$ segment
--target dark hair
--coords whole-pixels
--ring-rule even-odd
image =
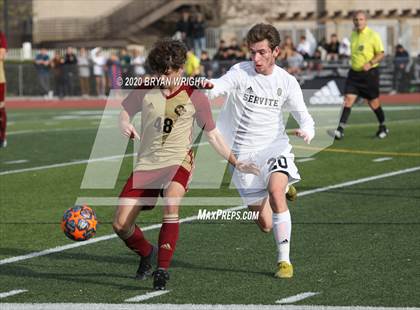
[[[280,37],[279,33],[275,27],[269,24],[260,23],[253,26],[248,32],[246,38],[248,46],[254,43],[256,43],[262,41],[266,39],[268,41],[270,49],[272,50],[280,44]]]
[[[177,69],[182,68],[185,63],[186,59],[187,49],[185,45],[182,41],[171,39],[164,39],[155,43],[153,47],[148,56],[147,61],[152,71],[159,74],[164,74],[170,69],[179,70]]]

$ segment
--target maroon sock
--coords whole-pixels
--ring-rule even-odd
[[[124,240],[125,244],[132,250],[141,256],[148,256],[151,252],[153,247],[152,246],[145,238],[140,228],[136,225],[133,233],[128,239]]]
[[[0,141],[1,141],[5,140],[6,136],[6,131],[7,119],[6,110],[3,106],[3,108],[0,108]]]
[[[173,255],[175,250],[179,234],[179,219],[178,215],[170,215],[168,216],[164,216],[162,226],[160,230],[159,238],[158,261],[158,268],[168,269]]]

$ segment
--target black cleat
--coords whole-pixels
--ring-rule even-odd
[[[156,290],[166,290],[166,283],[169,279],[169,274],[166,270],[162,269],[157,269],[153,274],[154,278],[153,283],[153,289]]]
[[[7,140],[0,140],[0,148],[5,148],[7,145]]]
[[[152,251],[149,255],[145,257],[141,257],[141,258],[138,269],[135,276],[135,279],[140,280],[144,280],[152,276],[153,272],[152,271],[153,268],[152,263],[157,260],[156,259],[157,253],[157,248],[153,245]]]
[[[377,137],[381,139],[386,138],[389,132],[389,131],[386,127],[385,125],[380,125],[378,130],[376,134],[376,138]]]

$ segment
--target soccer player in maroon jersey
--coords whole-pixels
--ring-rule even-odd
[[[7,119],[5,106],[5,102],[6,82],[4,68],[4,61],[6,53],[7,45],[6,38],[4,34],[0,30],[0,148],[6,147],[7,143],[6,138],[6,131]]]
[[[235,168],[242,172],[258,174],[258,170],[254,164],[245,164],[238,161],[224,141],[214,123],[211,113],[209,101],[205,95],[192,87],[176,83],[176,79],[182,77],[187,50],[182,41],[172,40],[163,40],[156,43],[148,57],[148,62],[153,72],[167,82],[167,87],[151,89],[138,89],[131,92],[123,102],[120,117],[120,127],[123,135],[141,140],[136,167],[122,190],[113,223],[114,230],[127,246],[141,256],[136,278],[145,279],[152,275],[152,262],[157,251],[157,269],[153,274],[153,289],[164,290],[169,276],[168,270],[176,245],[179,233],[179,211],[180,201],[186,192],[191,178],[194,158],[191,148],[191,141],[194,119],[204,131],[209,142],[219,154],[229,161]],[[147,241],[142,232],[135,222],[140,211],[153,209],[162,190],[164,202],[162,226],[160,231],[157,249]],[[131,122],[132,118],[141,111],[141,130],[139,134]]]

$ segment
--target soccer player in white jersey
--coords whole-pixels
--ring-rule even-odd
[[[283,278],[291,278],[293,274],[293,267],[290,261],[291,218],[286,201],[285,193],[290,185],[300,180],[300,176],[294,162],[294,158],[285,129],[284,111],[289,111],[300,126],[294,133],[308,143],[314,138],[314,122],[306,107],[300,86],[294,77],[275,64],[276,58],[279,54],[280,37],[278,31],[270,24],[257,24],[251,28],[246,37],[252,61],[246,61],[236,64],[224,75],[218,79],[211,80],[207,87],[212,88],[207,94],[212,98],[225,95],[227,99],[218,119],[217,126],[225,138],[232,146],[233,152],[237,155],[239,160],[257,163],[261,172],[259,176],[246,174],[234,170],[232,179],[241,196],[250,209],[261,212],[257,223],[261,230],[265,232],[273,231],[278,252],[277,269],[274,277]]]

